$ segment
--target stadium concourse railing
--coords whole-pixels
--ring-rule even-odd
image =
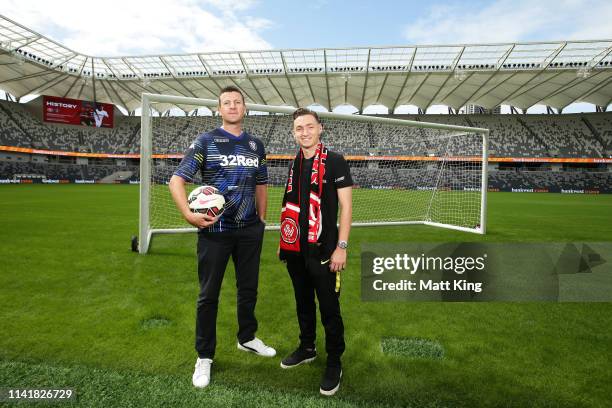
[[[150,202],[152,150],[152,126],[151,105],[155,103],[166,104],[176,106],[180,105],[205,106],[214,109],[218,104],[217,100],[154,94],[142,93],[141,140],[140,179],[140,207],[138,252],[147,254],[153,234],[172,234],[190,232],[196,232],[197,228],[168,228],[152,229],[149,224],[150,216]],[[398,225],[413,224],[421,224],[482,234],[486,234],[487,179],[488,147],[489,129],[388,118],[377,117],[362,115],[354,115],[329,112],[316,112],[321,118],[336,119],[367,123],[378,123],[388,125],[408,126],[412,127],[471,133],[479,133],[482,137],[481,175],[480,223],[477,228],[471,228],[429,221],[407,221],[376,223],[353,223],[352,226]],[[282,106],[275,106],[246,103],[246,111],[256,111],[291,115],[297,108]],[[279,229],[279,226],[268,226],[267,229]]]

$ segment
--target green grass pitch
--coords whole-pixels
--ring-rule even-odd
[[[344,271],[341,302],[346,329],[347,350],[344,356],[344,376],[340,392],[330,400],[317,395],[325,358],[292,370],[281,370],[278,360],[296,347],[298,330],[290,281],[284,266],[275,259],[278,232],[267,231],[263,249],[257,314],[259,321],[258,336],[278,349],[278,358],[266,359],[236,350],[235,284],[232,266],[228,268],[221,295],[218,323],[218,347],[211,387],[195,391],[190,383],[195,356],[193,348],[195,304],[198,287],[195,261],[195,235],[161,236],[154,239],[151,254],[143,256],[130,252],[129,238],[137,233],[138,187],[125,185],[0,186],[0,387],[73,387],[82,406],[198,406],[303,406],[520,407],[608,407],[611,401],[612,303],[363,303],[360,298],[359,244],[368,242],[451,241],[539,242],[544,241],[612,241],[612,196],[489,193],[489,228],[486,236],[422,226],[355,228],[352,232],[348,270]],[[437,358],[407,358],[400,355],[382,353],[381,338],[422,338],[444,348]],[[323,330],[319,325],[317,347],[324,351]]]
[[[479,223],[480,194],[476,192],[438,192],[430,207],[432,193],[429,191],[353,189],[353,221],[358,223],[373,222],[422,221],[429,210],[435,222],[457,225],[464,227],[473,228]],[[186,225],[179,212],[175,211],[171,196],[166,185],[157,184],[152,186],[151,195],[151,225],[155,228],[179,228]],[[285,189],[271,186],[268,190],[268,211],[267,218],[270,223],[279,224],[282,198]],[[192,191],[197,185],[186,185],[186,192]],[[453,210],[461,205],[468,210],[463,212]]]

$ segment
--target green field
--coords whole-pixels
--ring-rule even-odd
[[[195,259],[195,235],[156,237],[150,255],[143,256],[130,252],[130,236],[137,233],[138,186],[123,185],[0,186],[0,387],[74,387],[83,406],[224,406],[319,406],[534,407],[609,407],[612,400],[612,303],[367,303],[360,300],[359,244],[372,242],[445,241],[541,242],[546,241],[612,241],[612,196],[490,193],[488,234],[484,236],[422,226],[355,228],[352,233],[349,266],[344,273],[341,302],[346,329],[347,350],[343,359],[344,375],[340,392],[330,400],[317,395],[325,358],[292,370],[281,370],[278,360],[296,347],[298,331],[290,280],[283,265],[275,259],[278,232],[266,232],[263,252],[257,313],[260,325],[258,336],[278,349],[278,358],[266,359],[236,350],[235,283],[231,266],[221,293],[218,324],[218,345],[211,386],[203,390],[192,389],[191,376],[196,355],[193,349],[195,302],[198,289]],[[381,339],[391,337],[424,338],[443,346],[443,355],[432,358],[382,354]],[[318,350],[324,350],[323,331],[319,325]]]
[[[480,223],[480,193],[463,191],[437,192],[433,201],[432,192],[394,189],[393,190],[353,189],[353,222],[370,222],[423,221],[427,214],[431,214],[432,221],[471,228]],[[151,219],[150,224],[153,228],[177,228],[188,226],[175,209],[168,187],[161,184],[152,185],[151,196],[150,215]],[[267,218],[270,223],[279,224],[284,188],[271,186],[268,190],[268,205]],[[186,185],[186,192],[193,190],[196,185]],[[464,208],[463,212],[458,211],[459,207]]]

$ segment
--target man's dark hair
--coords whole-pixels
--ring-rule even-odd
[[[293,120],[297,119],[298,117],[308,115],[312,115],[320,125],[321,121],[317,113],[307,108],[298,108],[293,114]]]
[[[245,103],[245,99],[243,94],[241,90],[237,87],[232,85],[230,85],[221,89],[219,93],[219,106],[221,103],[221,95],[225,93],[236,92],[240,94],[242,99],[242,102]]]

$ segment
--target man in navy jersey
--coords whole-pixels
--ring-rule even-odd
[[[238,326],[238,349],[267,357],[273,357],[277,352],[256,337],[257,323],[254,313],[257,297],[259,267],[265,223],[268,178],[264,146],[261,141],[242,130],[242,121],[246,110],[243,95],[237,87],[228,86],[220,91],[218,110],[224,123],[221,127],[197,136],[170,180],[169,187],[177,207],[186,221],[199,229],[197,249],[200,290],[197,303],[195,347],[198,355],[192,380],[194,387],[204,388],[210,383],[210,369],[215,354],[216,340],[216,323],[219,293],[227,264],[231,255],[236,271]],[[191,182],[197,171],[201,171],[203,184],[216,187],[225,198],[225,211],[219,216],[214,218],[205,214],[190,212],[186,197],[185,182]]]

